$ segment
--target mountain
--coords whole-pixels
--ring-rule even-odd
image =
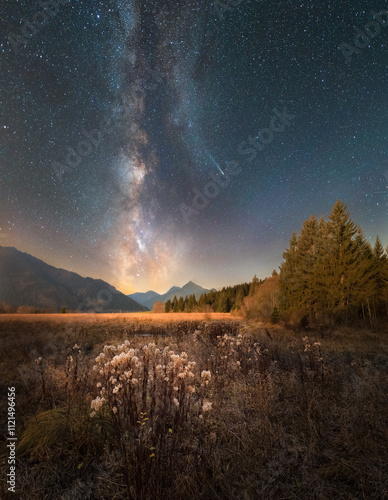
[[[138,292],[128,295],[130,297],[149,309],[152,309],[154,303],[157,301],[165,302],[170,299],[172,301],[175,295],[178,298],[182,296],[184,298],[193,294],[195,295],[196,299],[198,299],[202,293],[209,293],[210,289],[206,289],[190,281],[182,287],[173,286],[164,294],[159,294],[153,291],[149,291],[144,293]]]
[[[155,301],[159,299],[157,298],[161,295],[156,292],[152,291],[148,291],[148,292],[143,293],[141,292],[137,292],[129,295],[127,296],[131,298],[140,304],[144,304],[143,303],[152,299],[155,297]]]
[[[97,312],[125,312],[146,311],[146,308],[117,290],[112,286],[102,280],[82,277],[76,273],[56,268],[28,254],[11,247],[0,247],[0,302],[14,306],[32,306],[36,308],[48,308],[58,313],[63,306],[70,310]]]

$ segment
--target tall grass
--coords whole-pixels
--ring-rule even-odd
[[[18,332],[18,342],[3,333],[3,341],[8,357],[19,359],[20,371],[12,370],[10,361],[4,356],[1,362],[1,388],[3,393],[12,380],[17,392],[17,428],[18,432],[17,493],[20,498],[37,499],[168,499],[347,498],[388,499],[388,359],[387,330],[378,334],[349,329],[334,331],[295,334],[278,327],[264,327],[253,324],[187,321],[172,325],[150,324],[151,344],[133,333],[137,326],[143,335],[147,330],[146,324],[136,326],[117,324],[111,336],[98,324],[54,332],[47,343],[46,332]],[[4,483],[0,487],[0,498],[7,498]],[[2,461],[2,470],[6,472],[6,463]]]

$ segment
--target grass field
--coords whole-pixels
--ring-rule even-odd
[[[7,387],[14,386],[16,390],[16,429],[18,440],[16,470],[16,494],[9,493],[4,479],[0,486],[0,498],[43,499],[156,499],[283,499],[388,498],[388,330],[347,329],[294,332],[283,327],[243,321],[226,314],[135,314],[0,315],[0,357],[1,421],[6,422]],[[3,479],[8,471],[6,442],[7,430],[5,425],[1,434],[1,469]]]
[[[226,321],[235,319],[228,313],[162,313],[141,312],[137,313],[111,313],[99,314],[95,313],[54,314],[4,314],[0,315],[0,324],[15,323],[31,323],[54,324],[71,324],[74,326],[106,323],[111,324],[123,323],[127,322],[132,323],[174,323],[182,321]]]

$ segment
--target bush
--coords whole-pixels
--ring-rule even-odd
[[[168,346],[161,350],[151,343],[139,349],[133,349],[127,339],[123,344],[116,346],[107,344],[97,358],[93,370],[97,373],[99,394],[91,403],[92,412],[90,416],[98,421],[101,410],[107,409],[116,433],[116,443],[124,462],[124,475],[129,489],[136,484],[136,498],[144,498],[151,493],[160,491],[162,486],[190,462],[196,463],[196,448],[189,444],[193,431],[200,432],[206,414],[212,407],[212,403],[204,398],[209,392],[208,387],[211,377],[210,371],[203,370],[199,375],[195,361],[189,361],[187,353],[175,354]]]

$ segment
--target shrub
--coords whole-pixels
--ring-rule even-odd
[[[172,480],[175,473],[196,460],[195,448],[188,437],[202,426],[207,412],[212,409],[212,403],[205,399],[209,391],[208,386],[211,380],[211,372],[204,370],[199,374],[195,361],[189,361],[187,353],[176,354],[168,346],[161,350],[151,343],[139,349],[133,349],[127,340],[119,346],[107,345],[97,357],[93,370],[97,373],[99,394],[91,403],[92,412],[91,417],[98,420],[102,410],[107,407],[116,433],[116,441],[124,462],[124,474],[129,489],[136,485],[136,498],[145,498],[150,491],[160,491],[161,485]]]

